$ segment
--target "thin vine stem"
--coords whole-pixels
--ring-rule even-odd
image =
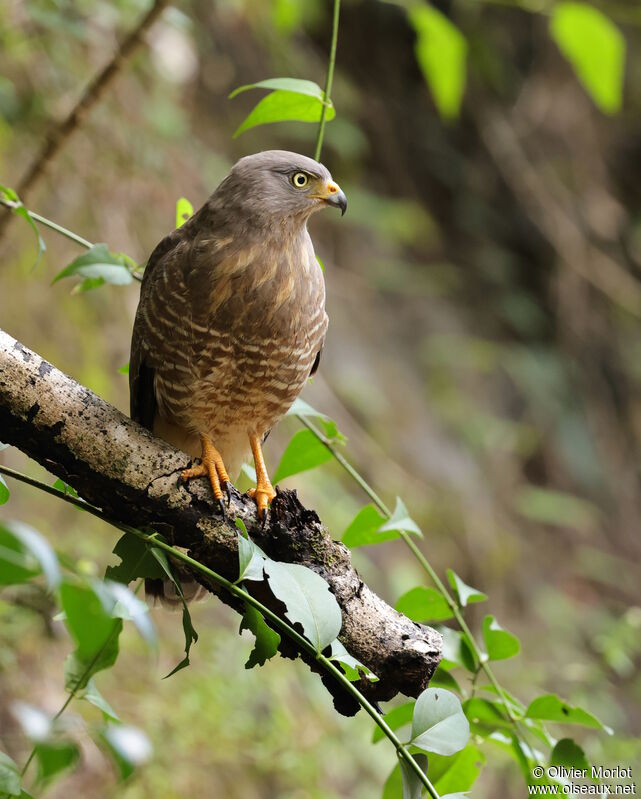
[[[63,704],[52,718],[52,723],[62,716],[62,715],[71,702],[77,695],[80,686],[86,678],[90,676],[93,668],[112,641],[118,628],[116,624],[107,638],[91,660],[88,663],[73,687],[70,691],[68,696]],[[29,766],[36,754],[37,746],[34,746],[21,771],[21,777],[24,778]],[[143,584],[143,580],[140,579],[133,593],[138,593]],[[143,555],[139,560],[134,569],[139,565],[145,555]],[[15,471],[12,476],[16,476]],[[34,483],[30,482],[31,486]],[[55,492],[59,494],[62,492]]]
[[[529,750],[534,761],[537,761],[536,755],[521,732],[519,720],[514,714],[504,691],[487,660],[483,657],[481,651],[464,618],[456,602],[433,568],[407,532],[399,531],[400,536],[448,604],[457,623],[468,639],[471,647],[486,676],[495,689],[508,718],[513,725],[520,740]],[[392,514],[389,508],[378,494],[323,433],[307,418],[296,414],[297,419],[314,434],[329,451],[333,457],[389,520]],[[46,218],[28,211],[35,219],[55,231],[86,247],[93,246],[90,242]],[[57,496],[61,495],[59,491],[19,473],[15,473],[7,467],[0,466],[0,471]],[[81,500],[73,503],[91,512],[91,507]],[[14,206],[13,202],[0,198],[0,204]],[[108,519],[99,513],[97,515],[112,524]],[[69,497],[64,498],[69,501]]]
[[[519,719],[515,716],[503,689],[486,659],[485,659],[456,602],[429,562],[406,531],[399,531],[400,536],[448,604],[457,623],[468,639],[471,647],[486,676],[495,689],[508,718],[513,725],[520,740],[530,751],[533,761],[537,761],[534,751],[525,739],[520,729]],[[333,457],[389,520],[392,514],[389,508],[378,494],[323,433],[307,418],[301,415],[296,415],[297,419],[314,434],[329,451]],[[93,246],[90,242],[46,218],[28,211],[35,219],[55,231],[86,247]],[[0,471],[57,496],[61,495],[59,491],[19,473],[15,473],[7,467],[0,466]],[[73,503],[91,512],[91,507],[81,500]],[[0,203],[11,207],[15,204],[0,197]],[[99,517],[114,524],[98,512]],[[69,496],[63,497],[69,502]],[[141,279],[134,274],[134,278]]]
[[[330,106],[337,47],[340,9],[340,0],[334,0],[332,28],[332,34],[328,66],[321,113],[318,130],[314,157],[317,162],[320,158],[321,154],[327,115],[327,111]]]
[[[0,196],[0,204],[11,210],[23,207],[33,221],[38,223],[56,232],[77,244],[90,250],[94,245],[92,242],[71,231],[48,218],[28,209],[20,202],[16,202]],[[136,272],[129,269],[130,273],[133,279],[139,282],[142,282],[142,276]]]
[[[492,669],[480,649],[456,602],[429,562],[406,531],[400,530],[400,536],[447,603],[459,627],[467,637],[474,654],[487,678],[495,689],[508,718],[515,728],[518,737],[529,750],[534,761],[538,761],[535,754],[521,732],[519,720],[514,714],[503,688],[498,681]],[[304,416],[297,415],[297,419],[314,434],[329,451],[333,457],[388,519],[392,516],[390,509],[370,485],[319,429]],[[0,465],[0,473],[4,473],[65,500],[90,512],[125,532],[140,533],[133,528],[127,529],[109,519],[97,509],[85,502],[66,495],[39,481]],[[34,220],[87,248],[92,248],[92,243],[49,219],[34,212],[28,211]],[[340,0],[335,0],[331,51],[326,86],[326,98],[331,90],[336,50]],[[325,121],[325,105],[319,125],[315,157],[320,159]],[[0,203],[10,208],[16,207],[15,203],[0,197]],[[137,280],[142,279],[137,275],[132,273]],[[416,763],[417,770],[423,774],[419,767]],[[374,718],[378,717],[376,710]],[[394,739],[389,739],[396,745]]]
[[[98,508],[90,503],[60,491],[35,478],[0,464],[0,473],[43,491],[86,511],[123,532],[133,534],[148,545],[162,550],[190,566],[257,610],[303,650],[313,657],[327,672],[331,674],[368,714],[395,747],[398,757],[403,759],[412,770],[433,799],[440,799],[439,795],[431,782],[407,748],[384,720],[379,712],[331,660],[321,653],[303,636],[266,606],[242,588],[180,550],[168,544],[158,537],[156,533],[148,534],[138,529],[111,519]],[[70,695],[56,717],[62,713],[72,699]],[[34,756],[35,749],[31,754],[23,770],[23,775]]]
[[[513,725],[520,740],[529,750],[534,763],[538,763],[535,753],[520,729],[520,722],[514,713],[504,691],[470,629],[457,603],[437,573],[411,537],[405,530],[399,530],[399,535],[445,600],[457,623],[466,637],[478,663],[497,693],[508,719]],[[313,433],[322,444],[327,448],[334,458],[367,495],[387,519],[391,518],[392,514],[389,508],[370,485],[336,448],[328,438],[306,417],[297,414],[298,420]]]
[[[46,227],[51,229],[83,247],[89,249],[94,245],[90,241],[69,230],[47,218],[35,212],[25,208],[32,219]],[[0,197],[0,204],[11,210],[24,206],[20,203]]]

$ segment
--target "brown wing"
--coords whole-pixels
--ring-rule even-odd
[[[147,292],[157,270],[163,268],[163,260],[170,255],[182,237],[178,229],[162,240],[152,253],[146,266],[141,287],[141,297],[132,335],[129,369],[130,403],[130,417],[152,432],[158,406],[155,390],[155,371],[146,358],[144,343],[144,325],[140,307],[145,301]],[[146,596],[159,600],[163,606],[173,609],[182,606],[182,599],[176,595],[173,583],[167,580],[146,578],[145,583]],[[201,588],[191,579],[188,583],[191,587]],[[185,583],[184,592],[186,598],[189,593]]]
[[[145,357],[145,351],[143,345],[143,324],[139,313],[137,313],[132,335],[129,369],[130,404],[130,414],[131,418],[152,431],[157,409],[157,404],[154,387],[154,370]],[[176,230],[162,240],[153,251],[146,266],[141,287],[141,303],[144,302],[144,294],[148,283],[163,260],[173,249],[181,239],[180,232]]]
[[[151,254],[143,276],[140,299],[132,335],[129,375],[131,417],[152,431],[158,408],[158,398],[156,392],[156,369],[166,362],[168,353],[175,355],[177,348],[188,360],[191,356],[192,332],[189,325],[200,322],[205,326],[216,269],[224,256],[224,251],[216,246],[217,239],[232,241],[228,231],[229,220],[224,210],[219,208],[213,197],[183,225],[163,239]],[[181,324],[176,326],[177,316]]]
[[[310,376],[311,377],[315,375],[319,367],[322,351],[322,345],[321,348],[318,352],[315,359],[311,369],[309,377]]]

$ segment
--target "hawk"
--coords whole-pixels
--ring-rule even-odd
[[[145,269],[132,337],[129,379],[131,417],[169,443],[202,462],[182,472],[182,480],[206,476],[224,516],[223,491],[229,496],[230,475],[237,475],[243,462],[253,455],[258,483],[251,491],[262,519],[275,495],[262,454],[261,444],[317,369],[327,329],[324,280],[306,225],[311,214],[329,205],[346,211],[346,197],[323,164],[289,151],[265,151],[240,159],[207,201],[187,222],[163,239],[154,250]]]

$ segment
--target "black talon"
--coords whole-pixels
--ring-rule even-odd
[[[226,520],[226,514],[225,505],[223,500],[222,498],[218,500],[218,506],[220,510],[222,518]]]
[[[231,486],[229,481],[228,481],[223,484],[222,489],[223,487],[225,491],[227,496],[227,507],[229,507],[231,502]]]
[[[269,511],[266,507],[262,516],[261,521],[261,531],[264,531],[266,527]]]

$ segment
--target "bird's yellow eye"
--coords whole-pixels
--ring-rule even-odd
[[[308,184],[309,180],[308,176],[302,172],[298,172],[293,175],[292,180],[293,185],[297,188],[304,188]]]

